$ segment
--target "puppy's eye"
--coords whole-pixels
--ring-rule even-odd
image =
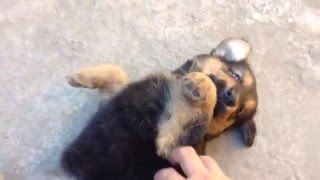
[[[232,71],[230,71],[230,73],[233,79],[237,80],[235,81],[240,81],[241,77],[240,79],[240,75]]]

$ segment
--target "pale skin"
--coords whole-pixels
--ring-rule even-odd
[[[179,164],[186,176],[186,178],[181,175],[176,171],[172,168],[165,168],[158,171],[154,176],[154,180],[186,180],[184,179],[193,180],[229,180],[229,177],[226,176],[217,163],[214,159],[209,156],[201,156],[197,155],[196,151],[191,147],[187,146],[188,147],[180,147],[173,150],[170,154],[170,161],[174,164]]]

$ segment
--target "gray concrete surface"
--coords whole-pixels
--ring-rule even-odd
[[[120,64],[134,80],[154,70],[170,70],[196,54],[209,52],[224,37],[237,36],[245,37],[252,43],[254,50],[250,60],[257,76],[260,99],[259,111],[256,117],[258,128],[258,135],[253,148],[246,148],[241,144],[238,132],[230,132],[211,142],[207,149],[209,154],[216,158],[228,175],[235,179],[318,179],[320,175],[320,147],[319,143],[320,111],[319,107],[320,71],[320,0],[187,0],[183,1],[169,0],[164,1],[152,0],[148,1],[74,0],[0,0],[0,171],[11,175],[9,179],[69,179],[56,168],[59,157],[62,150],[79,132],[91,114],[95,111],[99,98],[97,92],[71,88],[64,82],[64,75],[79,68],[104,63]]]

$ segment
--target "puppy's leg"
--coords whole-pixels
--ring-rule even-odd
[[[100,66],[88,67],[80,69],[74,73],[70,74],[66,76],[66,79],[69,84],[74,87],[78,87],[94,89],[99,89],[100,92],[102,96],[104,96],[108,94],[113,94],[117,92],[125,86],[128,82],[128,77],[126,73],[119,67],[114,65],[98,65]]]
[[[200,84],[202,80],[203,81],[205,80],[201,75],[203,74],[197,73],[190,73],[190,75],[186,76],[184,79],[186,83],[189,83],[190,80],[196,83]],[[202,137],[200,141],[198,141],[194,147],[198,154],[204,154],[205,152],[205,144],[206,146],[207,139],[206,137]],[[212,99],[208,101],[209,100],[203,101],[206,103],[214,102],[214,106],[212,108],[208,108],[208,111],[213,111],[216,101],[216,90],[215,88],[213,92],[212,89],[210,93],[214,93],[214,100]],[[204,85],[212,83],[210,79],[210,82],[205,82],[201,85]],[[202,86],[202,92],[205,92],[203,91],[205,87]],[[190,91],[189,93],[187,93],[185,94],[190,95]],[[213,115],[212,113],[210,117],[214,116]],[[187,76],[192,76],[194,77],[189,77]],[[195,93],[194,91],[193,94]]]
[[[173,86],[170,91],[171,99],[166,106],[166,112],[163,116],[161,121],[158,126],[158,132],[156,140],[157,150],[157,154],[167,159],[171,150],[177,146],[190,145],[195,145],[202,140],[212,116],[214,107],[216,103],[216,88],[211,79],[202,73],[189,73],[180,80],[178,80],[178,86]]]

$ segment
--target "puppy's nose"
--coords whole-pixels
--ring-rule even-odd
[[[236,96],[235,92],[233,88],[230,89],[227,90],[227,92],[226,90],[223,96],[225,104],[228,106],[234,106],[236,101]]]

